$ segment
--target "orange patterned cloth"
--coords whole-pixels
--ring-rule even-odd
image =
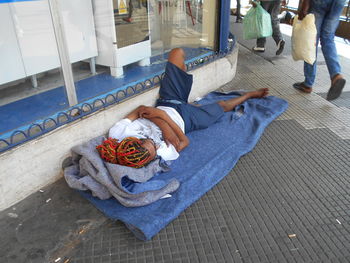
[[[140,168],[146,165],[152,161],[150,154],[148,150],[142,146],[142,140],[134,137],[127,137],[120,142],[119,143],[117,139],[109,138],[100,145],[96,147],[102,159],[108,162],[136,168]]]

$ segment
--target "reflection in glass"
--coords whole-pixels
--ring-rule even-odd
[[[195,48],[204,47],[212,50],[216,48],[215,35],[216,37],[218,5],[217,1],[194,0],[190,1],[182,0],[149,0],[149,10],[151,26],[152,55],[162,54],[170,50],[175,47],[186,47]]]
[[[121,48],[138,43],[149,39],[148,7],[147,1],[137,0],[113,0],[114,14],[116,29],[117,42],[118,48]],[[121,2],[125,2],[125,7],[121,9],[122,5]]]

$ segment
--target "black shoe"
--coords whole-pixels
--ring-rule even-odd
[[[278,43],[277,48],[276,55],[280,55],[283,51],[284,50],[285,42],[284,40],[280,40]]]
[[[243,20],[242,17],[237,17],[236,19],[236,23],[242,23]]]
[[[293,86],[296,89],[302,92],[306,93],[310,93],[312,92],[312,88],[305,85],[304,82],[296,82],[298,83],[294,83]]]
[[[337,99],[341,94],[346,82],[347,81],[343,78],[339,78],[334,82],[328,92],[327,97],[326,99],[330,101],[331,100]]]

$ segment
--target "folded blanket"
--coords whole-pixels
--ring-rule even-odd
[[[158,181],[168,182],[174,179],[178,180],[181,184],[177,191],[173,192],[170,198],[163,199],[146,206],[129,208],[124,206],[114,198],[103,200],[94,197],[88,192],[81,190],[81,194],[107,216],[115,220],[121,220],[139,239],[146,240],[150,239],[175,218],[185,209],[198,199],[229,173],[240,157],[253,149],[266,127],[288,107],[288,103],[284,100],[272,96],[262,99],[249,99],[235,111],[227,112],[220,121],[206,129],[189,133],[190,145],[180,153],[180,157],[171,164],[170,171],[157,174],[147,182]],[[223,99],[235,97],[238,93],[223,94],[214,91],[199,102],[203,104]]]
[[[170,169],[158,159],[155,160],[145,167],[138,169],[105,162],[101,159],[96,148],[106,138],[102,136],[93,139],[86,143],[76,146],[72,148],[72,163],[64,169],[64,176],[69,186],[78,190],[90,190],[92,195],[104,200],[113,197],[119,201],[119,203],[127,207],[133,207],[147,205],[158,200],[166,195],[175,191],[179,186],[179,181],[173,177],[168,180],[161,180],[155,179],[148,181],[160,172],[164,172]]]

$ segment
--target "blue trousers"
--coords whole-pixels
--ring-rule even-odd
[[[164,76],[161,82],[159,93],[160,98],[157,101],[156,106],[165,106],[174,108],[180,115],[183,119],[185,124],[185,133],[195,130],[207,128],[208,127],[220,119],[224,114],[223,108],[217,103],[213,103],[204,105],[196,106],[188,103],[188,98],[192,87],[193,77],[192,75],[185,72],[170,62],[167,63]]]
[[[334,40],[335,32],[338,26],[339,22],[340,15],[344,7],[345,0],[311,0],[310,12],[315,15],[315,22],[317,30],[317,47],[319,42],[321,43],[322,52],[324,56],[329,73],[331,78],[332,78],[336,75],[341,73],[341,69]],[[314,83],[316,75],[316,60],[312,66],[304,61],[304,72],[305,80],[304,82],[306,86],[311,87]],[[317,58],[317,52],[316,55]]]

